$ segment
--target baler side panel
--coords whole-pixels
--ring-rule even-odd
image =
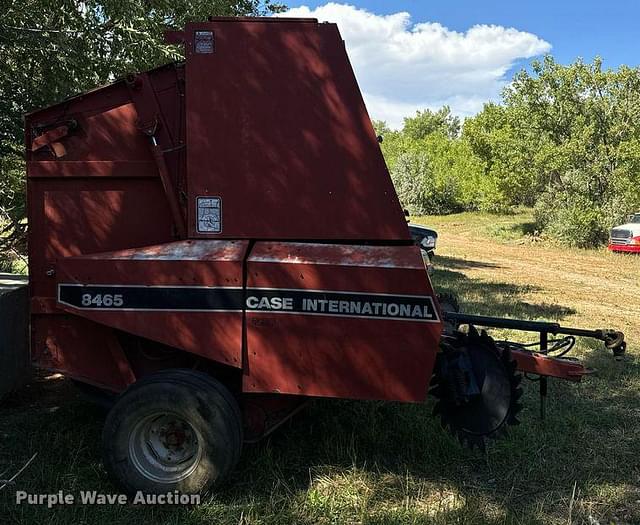
[[[148,138],[141,132],[138,112],[124,81],[119,81],[30,114],[26,116],[26,133],[30,279],[32,296],[55,298],[55,289],[48,273],[54,271],[57,258],[129,248],[171,241],[175,238],[167,199],[163,189]],[[149,72],[148,77],[153,84],[169,134],[180,144],[183,136],[183,98],[178,87],[178,67],[170,65]],[[184,152],[179,148],[165,155],[173,179],[179,183],[184,172]],[[50,129],[56,130],[62,126],[69,128],[55,147],[45,146],[32,151],[34,142]]]
[[[372,239],[410,239],[407,226],[341,38],[335,25],[282,20],[274,21],[219,21],[187,25],[185,32],[186,62],[186,113],[189,233],[191,237],[213,236],[227,238],[321,240]],[[203,196],[221,198],[222,224],[220,233],[199,233],[196,199]],[[194,41],[196,31],[211,37],[209,52],[197,52]]]
[[[348,313],[341,315],[325,315],[247,309],[247,356],[243,386],[244,392],[279,393],[361,399],[397,400],[420,402],[426,398],[440,335],[441,325],[436,312],[430,320],[389,317],[361,318]],[[354,300],[365,299],[394,301],[398,295],[434,297],[418,248],[413,246],[385,247],[281,243],[257,243],[248,260],[247,296],[259,295],[262,288],[284,290],[283,297],[291,294],[291,290],[312,292],[314,297],[323,297],[317,291],[355,292]]]
[[[240,368],[242,360],[242,332],[243,318],[242,305],[243,261],[248,245],[246,241],[185,241],[140,249],[68,258],[58,261],[57,284],[66,288],[80,285],[74,295],[78,300],[72,301],[59,294],[57,304],[58,308],[101,324],[182,350],[228,366]],[[208,296],[200,297],[219,287],[238,303],[214,308]],[[94,301],[79,302],[85,294]],[[109,296],[108,303],[103,302],[105,295]],[[115,302],[116,294],[122,298]]]
[[[155,178],[143,178],[127,179],[111,177],[102,177],[93,179],[43,178],[29,180],[30,207],[31,215],[29,244],[30,260],[30,280],[32,284],[32,297],[55,297],[55,280],[47,272],[55,271],[57,262],[63,258],[92,253],[165,242],[171,238],[171,220],[167,211],[161,183]]]

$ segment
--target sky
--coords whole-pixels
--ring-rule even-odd
[[[555,0],[396,0],[352,0],[348,2],[292,1],[288,1],[289,11],[281,16],[304,16],[337,23],[343,37],[371,118],[385,121],[393,127],[400,127],[404,118],[424,108],[436,109],[446,104],[462,118],[477,113],[487,101],[498,101],[502,90],[516,72],[548,52],[561,63],[568,64],[580,57],[589,62],[596,56],[602,57],[605,67],[615,68],[622,64],[640,66],[640,0]]]

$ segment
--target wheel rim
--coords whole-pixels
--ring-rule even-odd
[[[181,416],[171,413],[156,413],[145,418],[138,422],[131,433],[129,439],[129,454],[134,466],[143,476],[152,481],[162,483],[174,483],[182,480],[189,476],[197,467],[202,456],[202,449],[200,436],[190,423]]]

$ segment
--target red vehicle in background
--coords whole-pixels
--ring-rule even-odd
[[[608,249],[611,251],[620,252],[625,252],[640,253],[640,213],[636,213],[629,216],[629,222],[620,226],[617,226],[611,229]]]

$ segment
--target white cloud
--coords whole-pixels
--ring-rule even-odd
[[[412,23],[410,13],[402,12],[389,15],[378,15],[346,4],[328,3],[315,9],[304,6],[290,9],[281,16],[317,18],[321,21],[336,22],[345,41],[349,55],[372,118],[385,120],[392,126],[400,126],[403,117],[413,115],[416,110],[427,108],[435,109],[444,104],[450,105],[454,113],[463,116],[474,114],[481,109],[484,102],[496,99],[507,82],[505,74],[518,61],[548,52],[552,46],[533,34],[496,25],[475,25],[463,33],[450,30],[437,22]]]

